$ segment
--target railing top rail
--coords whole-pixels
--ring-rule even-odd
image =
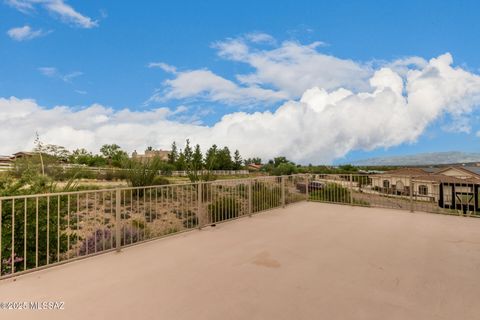
[[[184,186],[192,186],[200,184],[198,183],[207,184],[218,184],[228,182],[248,181],[272,179],[281,177],[283,176],[261,176],[259,177],[246,178],[232,179],[224,179],[209,181],[192,182],[188,183],[182,183],[162,185],[143,186],[137,187],[120,187],[112,188],[94,189],[73,191],[69,191],[48,193],[32,194],[20,195],[4,196],[0,196],[0,201],[6,201],[20,199],[27,199],[38,198],[53,197],[73,195],[80,195],[92,193],[99,193],[114,192],[118,190],[122,191],[131,190],[137,190],[159,188],[163,188]],[[284,177],[295,176],[304,176],[308,174],[295,174],[293,175],[287,175]]]

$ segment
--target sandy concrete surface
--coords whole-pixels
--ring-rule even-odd
[[[0,282],[0,301],[64,301],[64,310],[39,311],[25,310],[0,310],[0,319],[254,319],[463,319],[480,319],[480,219],[400,211],[310,203],[302,203],[283,208],[211,227],[124,249],[122,253],[109,253]]]

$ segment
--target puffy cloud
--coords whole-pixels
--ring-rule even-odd
[[[298,98],[306,89],[317,86],[330,90],[334,90],[342,87],[354,90],[368,90],[368,78],[373,71],[366,65],[360,64],[351,60],[339,58],[319,52],[317,48],[324,43],[316,42],[306,45],[291,41],[284,42],[278,47],[270,49],[257,49],[250,46],[242,37],[215,43],[214,47],[218,49],[219,56],[226,59],[244,63],[253,68],[255,72],[236,76],[242,83],[267,85],[288,93],[290,98]]]
[[[252,33],[236,38],[232,38],[213,43],[212,47],[218,51],[218,55],[227,60],[244,63],[255,71],[245,74],[237,74],[233,80],[224,78],[209,70],[201,69],[178,72],[175,67],[162,63],[150,63],[148,67],[158,67],[175,76],[163,82],[163,88],[156,91],[149,101],[162,102],[171,99],[179,99],[202,100],[227,104],[233,104],[255,106],[300,98],[305,90],[317,86],[330,90],[344,88],[355,91],[370,89],[368,79],[373,71],[369,66],[318,52],[317,48],[323,45],[322,41],[304,45],[291,41],[284,42],[279,46],[273,46],[276,42],[274,38],[264,33]],[[259,49],[254,46],[259,44],[272,44],[268,49]],[[397,61],[398,69],[411,62]]]
[[[181,107],[175,111],[164,108],[141,111],[123,110],[117,111],[96,104],[80,110],[62,106],[50,108],[41,107],[33,100],[12,98],[0,100],[0,154],[31,148],[35,130],[46,142],[61,144],[69,148],[84,147],[97,151],[103,143],[118,143],[128,150],[141,149],[149,145],[167,149],[173,140],[181,143],[187,138],[205,148],[214,143],[239,149],[244,156],[259,156],[266,159],[279,155],[284,155],[293,160],[305,163],[328,163],[337,158],[342,157],[352,150],[368,150],[394,146],[404,143],[415,142],[428,126],[441,118],[459,119],[475,111],[480,102],[480,76],[452,66],[451,54],[445,54],[426,62],[422,67],[417,66],[405,72],[397,72],[391,68],[377,69],[368,80],[371,90],[358,92],[342,88],[330,90],[316,86],[304,92],[300,100],[286,102],[275,111],[249,113],[237,112],[225,115],[221,120],[212,126],[178,122],[172,118],[176,113],[184,114],[187,108]],[[218,86],[228,88],[231,84],[213,76],[212,90]],[[213,74],[205,72],[207,78]]]
[[[72,6],[66,4],[64,0],[6,0],[6,3],[15,8],[21,12],[25,13],[29,13],[35,10],[35,6],[40,5],[50,12],[56,15],[63,21],[67,23],[75,25],[82,28],[92,28],[98,26],[98,22],[91,19],[90,17],[83,15],[75,10]]]
[[[149,69],[150,68],[159,68],[168,73],[177,74],[176,67],[175,67],[162,62],[152,62],[148,64]]]
[[[262,88],[255,85],[244,87],[217,75],[209,70],[192,70],[194,71],[176,72],[176,78],[164,81],[165,89],[157,92],[150,99],[150,101],[163,102],[172,99],[185,99],[190,98],[201,99],[233,105],[249,105],[262,102],[269,103],[283,100],[287,98],[286,94],[282,92]]]
[[[257,43],[261,43],[274,44],[276,41],[272,36],[266,33],[258,32],[254,32],[245,35],[245,38],[252,42]]]
[[[24,26],[10,29],[7,31],[7,35],[14,40],[18,41],[22,41],[29,40],[43,36],[48,34],[50,32],[44,32],[42,29],[34,30],[29,26],[27,25]]]

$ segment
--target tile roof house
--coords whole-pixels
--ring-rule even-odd
[[[136,159],[141,161],[145,161],[157,157],[161,159],[159,160],[167,161],[169,155],[171,151],[163,150],[159,149],[161,150],[145,150],[145,154],[138,154],[135,150],[132,154],[132,159]]]
[[[450,167],[433,170],[433,168],[424,169],[422,168],[403,168],[396,170],[388,171],[382,174],[370,175],[372,182],[372,187],[380,192],[393,195],[408,196],[411,194],[416,199],[438,202],[441,207],[449,206],[456,209],[460,203],[463,208],[465,204],[475,210],[479,207],[479,197],[480,175],[476,170],[470,170],[468,167]],[[409,188],[413,188],[412,192]]]

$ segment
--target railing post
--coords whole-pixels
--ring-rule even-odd
[[[353,176],[351,173],[349,176],[350,195],[350,205],[353,205]]]
[[[281,176],[281,192],[282,202],[282,206],[284,209],[286,205],[285,192],[285,177],[283,176]]]
[[[409,180],[409,184],[410,196],[409,194],[410,202],[410,212],[414,213],[414,209],[413,194],[413,183],[412,176],[410,176]]]
[[[306,201],[309,201],[309,177],[308,173],[305,177],[306,182],[305,183],[306,197]]]
[[[200,180],[198,183],[198,190],[197,201],[198,209],[197,207],[198,221],[198,229],[201,230],[203,223],[202,204],[203,200],[203,196],[202,187],[203,184]]]
[[[115,201],[116,207],[115,211],[116,213],[116,224],[115,222],[116,230],[116,248],[117,252],[120,252],[121,248],[121,191],[120,189],[116,189],[116,203]]]
[[[248,188],[248,214],[251,218],[252,214],[252,179],[249,179]]]

